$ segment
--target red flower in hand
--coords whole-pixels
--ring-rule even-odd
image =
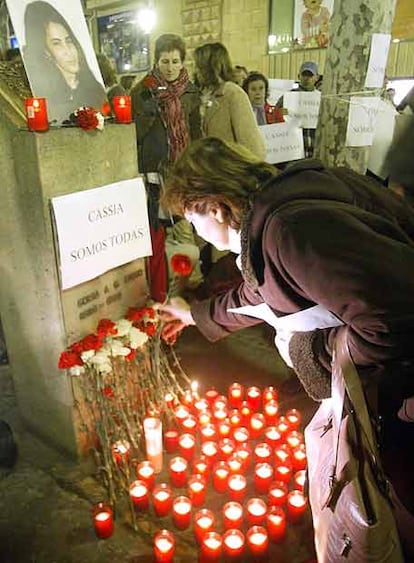
[[[58,364],[58,369],[69,369],[76,366],[82,366],[83,362],[79,354],[75,352],[69,351],[65,351],[61,353]]]
[[[188,276],[191,274],[193,267],[190,258],[186,255],[177,253],[172,256],[170,262],[172,270],[175,274],[182,276]]]
[[[99,121],[96,112],[93,108],[82,108],[77,111],[76,118],[76,122],[78,126],[85,130],[92,130],[98,127]]]
[[[155,89],[158,85],[156,78],[152,75],[151,74],[146,76],[143,83],[146,88],[151,89]]]

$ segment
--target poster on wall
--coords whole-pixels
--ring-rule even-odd
[[[294,37],[301,46],[308,48],[316,47],[314,48],[327,47],[329,42],[329,32],[330,20],[333,12],[334,0],[295,0],[294,25]]]
[[[70,114],[79,107],[88,106],[100,110],[106,99],[105,89],[91,40],[80,0],[52,0],[48,2],[41,0],[6,0],[14,31],[19,43],[26,71],[33,95],[46,98],[49,122],[59,124],[68,119]]]

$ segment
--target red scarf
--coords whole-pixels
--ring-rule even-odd
[[[170,82],[166,81],[161,75],[157,69],[153,69],[149,76],[155,77],[156,83],[151,89],[154,95],[159,101],[160,108],[162,117],[166,126],[168,138],[169,152],[169,161],[174,162],[187,145],[189,140],[189,134],[181,102],[181,97],[188,87],[189,81],[187,70],[184,67],[180,72],[179,76],[176,81]]]

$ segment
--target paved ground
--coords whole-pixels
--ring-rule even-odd
[[[161,524],[152,517],[138,518],[138,533],[133,530],[122,506],[118,512],[114,534],[109,540],[97,540],[91,527],[90,506],[104,495],[98,484],[92,477],[81,473],[80,468],[26,432],[19,424],[12,387],[7,367],[0,367],[0,418],[7,420],[13,427],[19,446],[19,461],[13,471],[0,473],[0,562],[5,563],[103,563],[109,562],[132,563],[152,561],[151,537],[156,529],[170,526],[168,518]],[[281,386],[289,377],[289,371],[277,356],[272,344],[270,333],[257,326],[214,345],[206,342],[196,329],[188,329],[179,342],[179,349],[183,365],[191,378],[198,379],[202,388],[213,385],[224,391],[232,381],[248,384]],[[314,558],[311,521],[308,513],[303,523],[290,527],[287,541],[273,548],[270,560],[282,563],[306,563]],[[192,531],[178,534],[177,563],[196,562],[197,558]],[[316,407],[303,393],[298,392],[280,395],[285,406],[294,406],[302,410],[306,422]],[[210,501],[217,511],[222,500],[217,496]]]

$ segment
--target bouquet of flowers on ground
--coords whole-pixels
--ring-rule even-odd
[[[69,117],[69,122],[87,131],[91,131],[95,129],[103,130],[104,126],[104,117],[100,111],[98,111],[91,107],[82,106],[74,111]]]

